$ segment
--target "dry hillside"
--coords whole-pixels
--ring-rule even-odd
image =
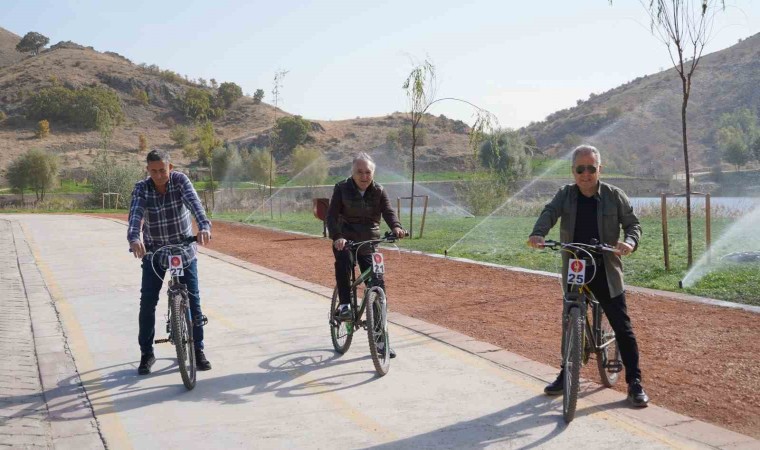
[[[68,87],[103,86],[118,93],[127,119],[114,132],[110,148],[123,160],[137,160],[138,135],[145,134],[149,147],[174,148],[168,134],[173,123],[191,125],[177,108],[188,87],[202,87],[191,79],[164,77],[159,70],[136,64],[113,52],[102,52],[70,42],[57,43],[34,57],[19,54],[14,47],[21,37],[0,28],[0,109],[10,117],[0,125],[0,171],[14,158],[31,148],[43,148],[60,155],[64,168],[87,169],[100,145],[99,133],[51,122],[51,136],[42,140],[34,138],[35,123],[25,118],[26,99],[41,88],[58,84]],[[605,163],[620,171],[638,175],[660,175],[681,169],[680,122],[680,85],[673,69],[640,78],[581,102],[575,107],[553,113],[543,121],[524,128],[524,132],[535,137],[540,154],[555,155],[567,151],[572,141],[568,136],[598,145],[608,155]],[[758,34],[724,50],[705,56],[698,70],[689,110],[693,166],[703,166],[712,143],[714,124],[722,112],[732,112],[741,107],[748,107],[760,114],[760,38]],[[381,117],[326,122],[311,117],[312,128],[306,146],[319,148],[326,154],[333,170],[342,172],[348,166],[348,156],[359,150],[369,151],[397,169],[405,164],[405,153],[388,147],[385,136],[404,127],[405,117],[401,112]],[[427,129],[426,144],[418,151],[418,166],[423,170],[461,170],[470,163],[466,124],[443,117],[429,116],[424,122]],[[252,97],[243,96],[214,125],[221,139],[248,147],[265,144],[275,116],[275,109],[267,103],[254,104]],[[148,92],[149,104],[144,106],[132,95],[136,89]],[[181,166],[191,163],[176,148],[174,154]],[[287,160],[279,164],[282,171],[288,169]],[[279,118],[289,113],[277,110]]]

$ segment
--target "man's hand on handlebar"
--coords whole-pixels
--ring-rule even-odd
[[[345,247],[347,240],[342,238],[338,238],[340,239],[335,240],[333,244],[335,249],[338,251],[342,251]]]
[[[407,231],[402,228],[398,227],[394,227],[393,230],[394,235],[398,238],[403,238],[408,235]]]
[[[200,230],[197,236],[197,241],[200,245],[204,246],[208,244],[211,238],[211,230],[207,230],[203,229],[205,230]]]
[[[616,244],[615,249],[615,253],[620,254],[618,255],[625,256],[630,255],[633,251],[633,247],[625,242],[620,242],[620,241]]]
[[[527,243],[530,247],[539,249],[544,248],[544,241],[545,241],[543,236],[533,235],[535,236],[530,236],[528,241]]]
[[[144,245],[142,241],[138,240],[139,241],[132,242],[130,243],[130,247],[134,257],[140,259],[144,257],[146,253],[146,250]]]

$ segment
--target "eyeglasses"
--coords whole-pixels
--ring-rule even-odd
[[[576,174],[582,174],[586,171],[587,171],[591,174],[595,174],[597,171],[597,167],[593,165],[577,165],[574,170]]]

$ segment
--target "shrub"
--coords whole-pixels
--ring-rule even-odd
[[[254,104],[260,104],[262,101],[264,97],[265,92],[261,89],[257,89],[254,94],[253,98]]]
[[[88,179],[92,185],[92,194],[90,197],[90,202],[93,206],[101,207],[103,200],[102,194],[108,192],[120,193],[119,207],[126,208],[130,205],[131,199],[131,193],[136,182],[144,178],[145,174],[144,168],[135,162],[130,164],[118,164],[114,158],[109,156],[107,152],[101,151],[97,156],[94,162]]]
[[[48,121],[43,119],[39,121],[37,125],[37,129],[35,133],[35,136],[40,139],[46,138],[50,133],[49,123]]]
[[[218,92],[218,96],[225,108],[229,108],[233,103],[243,95],[242,88],[238,85],[232,82],[223,82],[219,87]]]
[[[28,119],[39,120],[55,120],[92,129],[97,129],[100,114],[108,114],[113,124],[118,125],[124,117],[120,99],[116,93],[108,89],[100,87],[89,87],[78,90],[69,89],[62,86],[46,87],[30,97],[26,112]]]
[[[6,120],[7,118],[6,112],[0,111],[0,123]]]
[[[327,178],[329,168],[327,160],[321,152],[317,149],[308,149],[301,147],[297,147],[294,151],[292,157],[292,174],[293,180],[300,184],[308,186],[312,186],[320,184]]]
[[[140,133],[138,137],[139,145],[138,150],[139,148],[139,152],[147,152],[147,140],[144,134]]]
[[[149,105],[149,98],[147,93],[145,90],[141,89],[135,87],[135,88],[132,89],[132,96],[141,104],[145,106]]]
[[[183,147],[187,146],[190,142],[190,133],[189,129],[185,126],[181,125],[177,125],[172,129],[170,133],[170,137],[177,147]]]

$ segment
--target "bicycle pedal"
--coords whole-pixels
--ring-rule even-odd
[[[622,372],[623,368],[623,366],[621,362],[617,361],[615,362],[609,362],[605,365],[607,370],[612,373],[617,373]]]
[[[198,327],[202,327],[208,324],[208,319],[206,315],[201,315],[201,316],[198,320],[194,320],[194,326]]]
[[[167,337],[166,339],[156,339],[154,342],[155,344],[166,343],[170,341]]]

